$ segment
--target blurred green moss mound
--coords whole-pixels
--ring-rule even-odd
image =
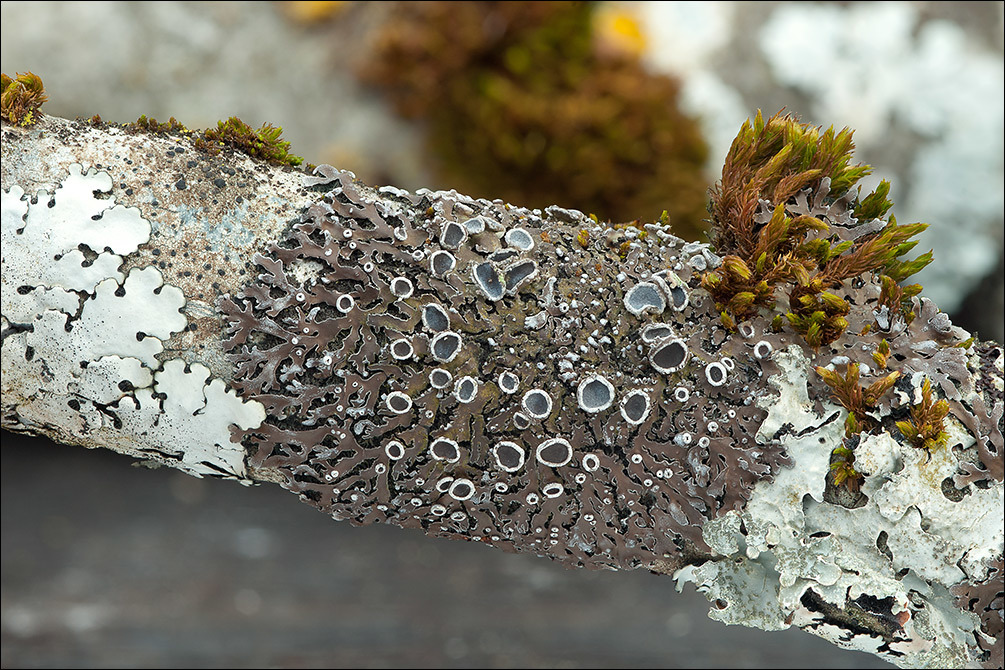
[[[707,180],[702,170],[708,151],[697,122],[678,109],[679,82],[648,73],[632,51],[616,47],[596,34],[593,5],[582,3],[550,2],[430,2],[403,4],[379,36],[375,57],[363,70],[363,78],[384,88],[402,114],[427,122],[429,143],[444,183],[477,197],[501,197],[516,204],[539,207],[555,204],[580,209],[609,221],[656,220],[667,209],[676,235],[697,240],[706,228]]]

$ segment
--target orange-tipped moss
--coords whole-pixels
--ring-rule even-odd
[[[196,149],[213,155],[219,154],[224,147],[231,147],[251,156],[277,165],[300,166],[304,159],[289,153],[290,143],[281,139],[282,128],[265,123],[257,131],[237,117],[231,117],[225,121],[219,121],[217,127],[201,131],[192,131],[172,116],[168,122],[160,123],[154,118],[141,115],[136,121],[122,126],[128,130],[160,134],[173,133],[193,136],[193,143]]]
[[[931,382],[926,377],[922,386],[922,397],[920,403],[911,407],[911,421],[897,421],[897,427],[913,446],[924,449],[930,453],[936,449],[946,444],[949,436],[945,431],[944,420],[949,412],[949,403],[945,400],[934,401]]]
[[[901,316],[909,325],[913,320],[915,315],[912,309],[912,298],[920,294],[922,287],[919,283],[905,286],[898,284],[896,280],[887,275],[880,275],[881,291],[878,303],[880,307],[886,307],[892,316]]]
[[[880,398],[892,388],[900,376],[900,372],[893,372],[866,387],[860,386],[860,372],[858,363],[847,364],[844,375],[819,366],[815,369],[818,374],[832,390],[832,396],[849,412],[845,426],[847,436],[852,436],[872,427],[874,422],[867,412],[876,406]]]
[[[882,339],[877,348],[877,351],[873,352],[872,357],[879,369],[887,369],[889,359],[891,352],[889,344],[886,339]]]
[[[290,143],[281,139],[282,128],[266,123],[260,129],[255,130],[237,117],[232,117],[225,121],[220,121],[217,128],[204,131],[201,137],[195,140],[195,147],[211,154],[219,153],[222,146],[229,146],[238,149],[249,155],[275,164],[297,166],[304,162],[302,158],[289,153]]]
[[[843,446],[836,449],[832,452],[832,461],[830,465],[830,470],[834,486],[844,486],[850,491],[857,494],[865,477],[854,468],[855,455],[853,450]]]
[[[850,305],[831,291],[847,280],[870,271],[883,276],[888,302],[899,310],[921,289],[896,285],[931,262],[930,252],[908,261],[899,260],[918,243],[911,239],[926,228],[925,224],[900,225],[892,215],[881,230],[843,242],[827,223],[809,215],[792,213],[793,197],[804,187],[818,187],[828,178],[830,199],[841,197],[872,169],[867,165],[850,165],[853,146],[851,130],[823,130],[799,123],[793,116],[776,115],[765,121],[759,111],[753,122],[744,123],[727,156],[720,182],[713,188],[710,208],[713,224],[712,239],[718,253],[725,258],[721,267],[704,275],[701,283],[712,295],[721,313],[727,311],[735,324],[775,308],[777,289],[788,289],[788,322],[813,348],[829,344],[845,333]],[[887,199],[889,184],[883,181],[872,194],[858,200],[852,214],[864,222],[885,216],[893,204]],[[773,208],[770,220],[760,225],[754,219],[765,201]]]
[[[36,123],[40,114],[40,108],[47,100],[42,81],[38,76],[30,72],[18,74],[14,79],[5,74],[0,75],[0,116],[6,121],[12,124],[23,127]]]

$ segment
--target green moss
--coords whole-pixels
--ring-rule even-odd
[[[727,156],[720,181],[711,192],[712,239],[717,252],[725,258],[722,267],[703,276],[702,283],[715,300],[724,322],[732,326],[766,311],[775,311],[778,289],[788,291],[788,308],[784,313],[789,325],[813,347],[830,344],[845,332],[850,304],[832,292],[847,280],[867,272],[875,273],[884,284],[883,302],[896,312],[910,306],[910,299],[922,289],[918,285],[902,287],[898,284],[932,261],[931,251],[907,262],[900,259],[918,243],[911,239],[928,227],[924,224],[899,225],[891,215],[880,231],[842,242],[826,223],[812,216],[793,214],[794,196],[805,187],[818,188],[825,178],[830,180],[828,197],[833,200],[844,195],[872,170],[868,165],[851,165],[853,145],[851,130],[823,130],[799,123],[794,117],[777,115],[765,120],[759,111],[753,122],[744,123]],[[888,182],[882,182],[872,194],[854,199],[851,213],[862,221],[884,217],[891,208]],[[761,227],[753,219],[764,200],[774,207],[770,221]]]
[[[289,153],[290,143],[281,139],[282,128],[266,123],[256,130],[237,117],[218,122],[217,127],[201,131],[192,131],[172,116],[168,122],[160,123],[154,118],[142,115],[134,122],[122,126],[131,131],[159,134],[180,134],[193,136],[193,143],[196,149],[212,155],[219,154],[221,150],[227,147],[235,149],[255,158],[277,165],[300,166],[304,159]]]
[[[849,447],[843,446],[833,450],[829,467],[831,480],[834,486],[845,486],[850,492],[859,492],[864,476],[854,468],[855,457],[854,450]]]
[[[149,118],[145,115],[141,115],[136,122],[130,124],[126,124],[126,128],[158,134],[176,133],[189,132],[187,128],[173,117],[170,117],[169,121],[165,123],[158,123],[155,118]]]
[[[891,372],[885,377],[874,382],[866,388],[859,385],[860,371],[857,362],[847,365],[843,375],[823,367],[816,367],[816,372],[832,390],[832,397],[840,403],[848,412],[846,423],[846,436],[850,437],[875,427],[875,423],[869,414],[870,410],[876,407],[880,398],[890,390],[900,376],[900,372]]]
[[[593,31],[595,6],[585,3],[460,3],[436,2],[408,4],[385,28],[364,77],[384,87],[403,115],[424,119],[429,130],[428,141],[444,184],[476,196],[499,197],[525,206],[542,207],[555,203],[593,213],[605,221],[654,220],[665,210],[672,212],[674,233],[688,239],[699,239],[707,228],[707,180],[702,170],[708,152],[696,121],[680,112],[678,81],[648,73],[635,56],[599,49]]]
[[[239,150],[250,156],[275,164],[296,167],[303,163],[303,158],[289,153],[290,143],[281,139],[282,128],[266,123],[256,131],[237,117],[231,117],[225,121],[218,122],[217,128],[204,131],[195,141],[196,148],[211,154],[219,153],[222,147],[229,146]]]
[[[855,460],[854,447],[859,441],[856,436],[879,427],[878,423],[871,416],[870,412],[877,407],[880,399],[892,388],[900,376],[900,372],[893,372],[865,387],[860,385],[860,369],[857,363],[848,364],[843,375],[822,367],[817,367],[816,372],[832,390],[832,397],[848,411],[845,423],[845,443],[831,453],[830,476],[834,486],[844,486],[853,493],[858,492],[864,476],[855,469],[854,464]],[[879,354],[883,351],[882,345]]]
[[[949,412],[949,403],[945,400],[934,400],[932,386],[930,380],[926,378],[923,383],[921,403],[912,406],[910,420],[896,422],[897,427],[913,446],[924,449],[930,453],[947,443],[949,436],[945,430],[944,421]]]
[[[38,76],[30,72],[18,74],[14,79],[5,74],[0,75],[0,118],[12,124],[23,127],[31,125],[37,122],[41,114],[40,109],[47,100],[42,81]]]

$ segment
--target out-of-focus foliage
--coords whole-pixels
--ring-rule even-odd
[[[485,2],[404,4],[380,34],[374,58],[364,67],[363,78],[383,87],[403,115],[426,120],[430,145],[445,183],[476,196],[499,197],[528,206],[560,205],[574,207],[608,220],[655,220],[666,209],[675,234],[696,240],[705,228],[708,183],[701,170],[708,152],[697,123],[678,109],[678,81],[645,71],[633,50],[619,47],[623,40],[601,39],[595,29],[594,7],[584,3]]]

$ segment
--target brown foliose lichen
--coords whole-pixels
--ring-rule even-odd
[[[614,569],[643,567],[664,570],[710,557],[702,530],[707,521],[744,507],[757,486],[790,462],[782,446],[793,424],[781,422],[772,435],[763,431],[782,361],[799,360],[815,410],[832,422],[841,414],[826,401],[833,396],[849,413],[843,443],[831,453],[823,500],[853,508],[866,504],[856,453],[865,432],[884,432],[905,443],[895,423],[910,416],[937,443],[936,420],[971,431],[976,443],[951,444],[939,454],[958,461],[947,498],[1003,478],[1001,346],[978,344],[927,299],[903,295],[895,310],[884,298],[883,279],[903,275],[904,228],[879,218],[859,222],[853,214],[888,210],[874,199],[831,194],[846,165],[821,179],[773,177],[792,191],[780,206],[759,195],[754,222],[767,230],[780,208],[783,233],[800,217],[803,237],[774,259],[833,277],[863,268],[828,287],[827,305],[847,305],[842,328],[803,331],[766,307],[724,324],[711,276],[737,278],[742,257],[722,258],[707,245],[675,239],[661,223],[610,225],[560,206],[534,210],[442,191],[367,188],[331,166],[318,167],[305,183],[318,197],[255,261],[258,275],[219,303],[228,324],[227,348],[236,372],[233,383],[246,399],[262,402],[268,415],[260,427],[239,433],[252,471],[276,480],[333,517],[358,523],[387,523],[547,556],[569,565]],[[776,285],[813,287],[798,276]]]
[[[697,240],[707,228],[705,160],[708,152],[697,122],[679,110],[679,82],[646,71],[635,54],[603,48],[594,35],[594,6],[590,3],[481,2],[461,3],[406,3],[381,33],[374,58],[366,66],[363,77],[382,86],[403,114],[426,120],[430,146],[441,171],[443,182],[469,193],[540,207],[556,202],[615,221],[656,219],[661,211],[669,208],[675,235]]]
[[[41,78],[30,72],[18,74],[13,78],[5,74],[0,75],[0,115],[4,121],[22,127],[32,125],[38,121],[41,107],[47,100]]]
[[[705,547],[700,528],[706,520],[743,505],[756,482],[769,476],[786,460],[777,444],[758,444],[754,433],[767,412],[753,402],[773,354],[714,326],[715,308],[699,288],[696,269],[716,260],[705,245],[675,239],[657,225],[624,228],[626,253],[608,243],[605,226],[575,211],[552,207],[543,213],[444,192],[383,190],[380,199],[353,183],[348,174],[323,166],[311,182],[327,192],[295,222],[288,234],[257,259],[259,277],[221,304],[230,324],[229,347],[238,372],[233,384],[268,409],[264,425],[243,435],[253,467],[276,469],[286,477],[285,485],[333,516],[359,523],[383,522],[545,555],[573,565],[614,568],[650,566]]]
[[[952,594],[957,597],[956,605],[966,611],[976,614],[980,620],[980,633],[976,633],[977,644],[982,653],[979,661],[982,667],[990,669],[1003,667],[1005,660],[1005,625],[1003,625],[1003,611],[1005,611],[1005,561],[1000,557],[992,563],[987,578],[977,583],[965,581],[951,588]]]

